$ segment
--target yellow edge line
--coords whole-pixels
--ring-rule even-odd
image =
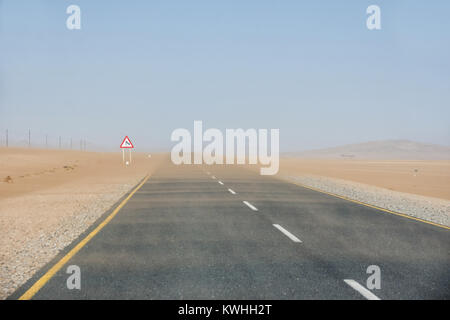
[[[51,268],[38,280],[34,283],[32,287],[27,290],[18,300],[30,300],[51,278],[80,250],[98,233],[115,217],[120,210],[138,190],[142,187],[145,182],[149,179],[150,175],[147,175],[141,183],[124,199],[106,219],[102,222],[88,235],[72,249]]]
[[[342,196],[324,191],[311,187],[304,185],[300,183],[289,180],[288,181],[290,182],[297,185],[311,190],[329,195],[345,200],[366,206],[372,208],[399,216],[410,219],[418,221],[435,226],[450,230],[450,227],[418,218],[397,212],[386,209],[366,203],[355,200]]]

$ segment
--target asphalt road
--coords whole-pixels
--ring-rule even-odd
[[[133,196],[110,222],[75,255],[34,295],[33,299],[366,299],[370,293],[381,299],[450,299],[450,231],[439,227],[401,217],[275,179],[235,166],[176,166],[168,164],[159,169]],[[372,264],[381,269],[381,288],[364,292],[368,275],[365,270]],[[81,271],[81,290],[69,290],[66,285],[67,275],[66,268],[70,265],[78,265]],[[15,293],[14,297],[20,296],[61,257],[58,257]],[[351,287],[345,280],[357,281],[356,287]]]

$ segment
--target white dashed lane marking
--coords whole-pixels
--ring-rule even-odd
[[[243,203],[247,205],[248,207],[254,211],[258,211],[258,209],[247,201],[243,201]]]
[[[345,279],[344,282],[357,291],[367,299],[370,300],[382,300],[379,298],[370,291],[364,287],[354,280],[350,279]]]
[[[281,226],[277,224],[274,224],[272,225],[284,234],[294,242],[301,243],[302,241]]]

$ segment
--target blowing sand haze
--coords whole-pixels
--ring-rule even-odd
[[[142,312],[152,318],[201,319],[257,318],[289,319],[307,314],[309,304],[301,300],[450,300],[450,44],[448,40],[450,1],[336,1],[332,0],[272,1],[143,1],[102,1],[0,0],[0,300],[148,300]],[[310,305],[314,316],[324,310],[360,315],[342,302],[320,308]],[[20,305],[0,302],[2,315],[10,304],[16,317],[21,310],[31,310],[34,315],[49,313],[32,310],[39,303]],[[403,316],[415,308],[424,310],[422,303],[398,307]],[[387,314],[382,303],[363,309]],[[94,310],[116,312],[117,303],[112,308],[100,306]],[[90,316],[83,308],[70,308],[72,315],[78,310]]]

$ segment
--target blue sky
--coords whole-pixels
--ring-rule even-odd
[[[86,1],[2,0],[0,6],[0,134],[3,141],[5,129],[9,130],[11,139],[26,139],[30,127],[35,143],[42,143],[47,133],[50,143],[56,146],[59,134],[64,140],[86,138],[91,147],[116,148],[127,134],[141,150],[170,150],[170,133],[180,126],[192,130],[194,120],[203,120],[205,128],[280,128],[280,150],[292,151],[383,139],[404,139],[450,145],[450,1],[347,0],[343,1],[194,0],[188,1]],[[371,3],[381,6],[382,30],[370,32],[366,27],[366,9]],[[71,4],[80,5],[82,30],[69,31],[66,27],[66,8]]]

